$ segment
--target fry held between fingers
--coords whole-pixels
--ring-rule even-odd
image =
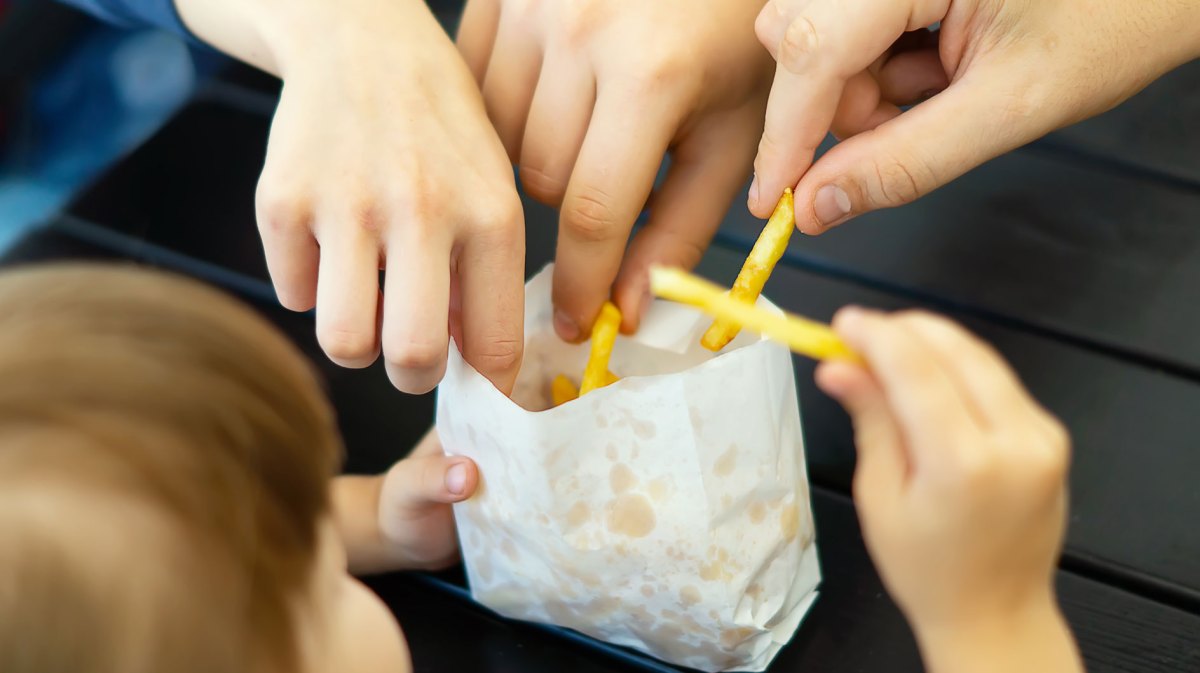
[[[729,294],[734,299],[752,304],[760,296],[767,280],[786,249],[795,226],[794,202],[792,189],[786,188],[775,209],[749,254]],[[718,317],[702,337],[701,344],[712,351],[719,351],[736,337],[741,327],[738,323]]]
[[[792,351],[818,360],[835,359],[863,363],[863,358],[843,342],[829,326],[787,313],[780,315],[766,311],[754,305],[732,297],[715,284],[676,268],[652,267],[651,272],[651,289],[656,296],[694,306],[702,311],[763,335],[767,338],[787,345]]]

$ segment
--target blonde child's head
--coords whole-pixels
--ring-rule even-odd
[[[403,640],[385,608],[360,586],[349,584],[329,516],[329,481],[339,461],[340,443],[332,411],[307,364],[294,347],[250,311],[192,281],[131,268],[75,265],[24,269],[0,274],[0,671],[7,673],[192,673],[330,670],[329,661],[353,671],[345,656],[365,656],[344,642],[354,633],[386,643],[384,650],[408,666]]]

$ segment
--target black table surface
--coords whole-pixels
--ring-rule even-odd
[[[933,308],[963,321],[1002,350],[1040,400],[1067,422],[1075,441],[1068,540],[1058,575],[1059,596],[1092,671],[1199,671],[1200,667],[1200,430],[1200,136],[1200,63],[1167,76],[1124,107],[997,160],[909,207],[874,214],[817,239],[796,240],[766,290],[783,307],[824,320],[843,304]],[[4,264],[75,258],[117,259],[172,268],[223,287],[256,306],[308,352],[326,375],[349,447],[348,471],[378,471],[400,457],[432,420],[432,398],[404,396],[391,388],[379,366],[355,372],[330,365],[316,347],[311,316],[289,313],[274,303],[254,224],[253,196],[278,83],[237,68],[210,86],[159,133],[86,190],[67,210],[5,255]],[[855,456],[847,418],[811,381],[812,364],[795,359],[824,580],[819,601],[770,671],[919,671],[921,667],[910,632],[886,595],[865,553],[847,488]],[[674,670],[567,634],[502,620],[468,602],[460,575],[390,575],[371,583],[401,618],[420,671],[607,671]],[[699,270],[723,283],[731,280],[760,226],[736,203]],[[528,271],[538,269],[553,256],[555,213],[527,203]]]

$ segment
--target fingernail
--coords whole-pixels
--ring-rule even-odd
[[[830,226],[837,223],[850,213],[851,207],[850,199],[844,190],[834,185],[825,185],[818,190],[814,202],[814,211],[818,219],[823,226]]]
[[[749,191],[749,205],[752,209],[757,207],[760,199],[760,190],[759,181],[755,173]]]
[[[467,471],[466,466],[462,463],[456,463],[448,469],[445,475],[444,482],[445,486],[450,493],[454,495],[463,495],[466,489],[467,475]]]
[[[577,324],[562,310],[556,310],[554,317],[554,327],[559,337],[564,340],[570,342],[577,340],[580,334],[580,330]]]

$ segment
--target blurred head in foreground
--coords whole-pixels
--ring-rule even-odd
[[[74,265],[23,269],[0,274],[0,671],[7,673],[176,673],[407,670],[410,666],[402,635],[384,604],[346,573],[344,554],[330,520],[329,479],[334,475],[341,447],[332,411],[301,353],[253,313],[216,292],[181,278],[125,267]]]

